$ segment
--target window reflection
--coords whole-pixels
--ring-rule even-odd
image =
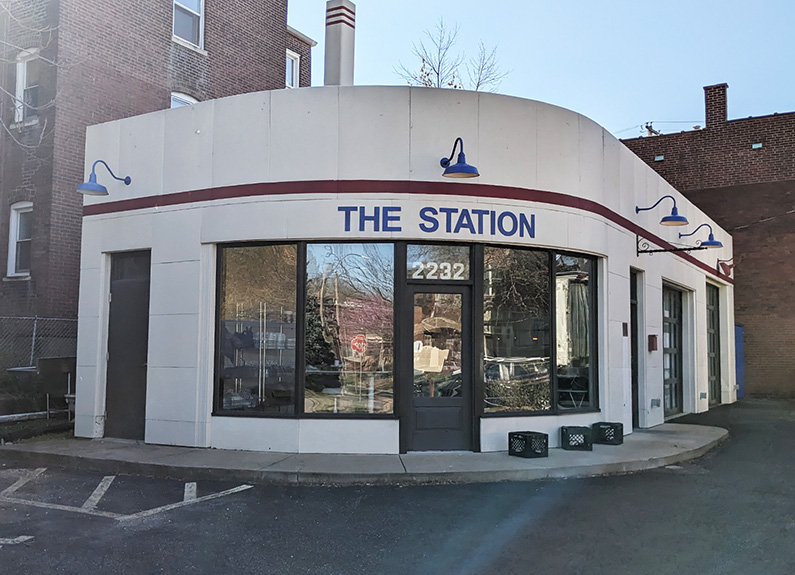
[[[462,393],[462,294],[426,293],[416,293],[414,297],[414,328],[413,367],[414,371],[413,386],[415,397],[460,397]]]
[[[225,248],[221,253],[220,327],[220,368],[221,390],[220,407],[225,410],[266,412],[271,413],[294,413],[295,394],[296,282],[297,248],[294,244]]]
[[[393,329],[394,249],[392,244],[309,244],[307,248],[307,275],[305,357],[305,413],[391,413],[393,409]]]
[[[550,409],[550,377],[549,373],[550,339],[549,253],[505,248],[485,247],[484,252],[484,310],[483,327],[484,351],[483,368],[485,388],[484,407],[485,412],[518,411],[545,411]]]
[[[593,259],[557,254],[556,259],[555,288],[556,325],[557,345],[556,351],[558,392],[558,408],[565,409],[588,407],[592,405],[591,388],[592,374],[591,353],[592,305],[591,284],[590,280],[593,274]]]

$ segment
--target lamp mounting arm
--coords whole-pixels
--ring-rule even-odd
[[[636,256],[648,253],[648,254],[668,252],[688,252],[708,249],[707,247],[703,246],[676,248],[670,248],[666,249],[662,248],[654,249],[650,249],[650,242],[636,234]]]
[[[637,205],[635,209],[636,213],[643,211],[651,210],[658,206],[664,199],[668,198],[672,199],[674,204],[674,208],[676,208],[676,202],[675,198],[671,195],[665,195],[660,197],[656,203],[651,206],[646,208],[642,208]]]
[[[455,141],[449,158],[442,158],[440,163],[443,168],[447,168],[455,154],[456,147],[460,145],[460,153],[462,154],[464,153],[463,146],[463,141],[461,137],[457,137]]]
[[[710,235],[713,235],[713,231],[710,224],[706,223],[702,223],[702,224],[689,233],[679,233],[679,238],[683,237],[690,236],[694,235],[698,230],[705,226],[709,229]]]
[[[123,178],[116,176],[111,169],[107,163],[103,160],[99,159],[94,162],[92,166],[92,175],[96,176],[95,175],[96,167],[98,163],[104,165],[107,170],[114,179],[121,181],[125,183],[125,185],[130,185],[131,181],[130,175]]]

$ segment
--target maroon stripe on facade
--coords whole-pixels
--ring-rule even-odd
[[[400,194],[422,194],[442,196],[460,196],[519,200],[566,207],[597,214],[612,222],[662,248],[672,249],[676,247],[642,227],[595,201],[555,192],[494,185],[466,184],[455,182],[387,181],[356,180],[326,180],[318,181],[282,182],[249,184],[189,191],[156,196],[151,196],[84,206],[83,216],[100,215],[152,208],[226,199],[274,195],[309,194],[383,193]],[[733,279],[685,252],[673,252],[678,256],[728,283],[733,283]]]
[[[355,24],[346,19],[340,19],[336,20],[331,20],[327,21],[326,26],[329,26],[339,24],[343,24],[355,29]]]
[[[335,14],[342,11],[346,12],[353,18],[355,18],[355,11],[346,6],[342,5],[334,7],[327,9],[327,16],[330,15]]]

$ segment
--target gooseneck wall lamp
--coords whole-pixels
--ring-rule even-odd
[[[675,198],[670,195],[664,195],[653,205],[646,208],[641,208],[636,206],[635,211],[637,212],[651,210],[658,206],[664,199],[669,198],[673,201],[673,207],[670,215],[663,217],[660,221],[660,225],[671,226],[682,226],[688,224],[688,220],[683,216],[679,215]]]
[[[97,164],[103,164],[113,178],[124,183],[126,185],[130,185],[131,181],[130,175],[122,178],[116,176],[105,161],[101,160],[96,160],[92,166],[91,173],[89,177],[89,181],[82,183],[77,186],[77,191],[86,195],[107,196],[108,192],[107,188],[97,182],[96,169]]]
[[[679,233],[679,238],[695,235],[694,234],[701,228],[706,226],[709,230],[709,234],[708,239],[700,242],[699,245],[703,248],[720,248],[724,246],[721,241],[715,240],[714,236],[713,231],[710,224],[703,223],[690,233],[682,234],[684,233]]]
[[[443,173],[443,177],[456,178],[468,178],[479,177],[479,173],[476,167],[471,165],[467,164],[464,152],[462,138],[458,137],[455,141],[449,158],[442,158],[440,162],[441,166],[445,169]],[[460,144],[460,151],[455,164],[451,164],[456,148]]]

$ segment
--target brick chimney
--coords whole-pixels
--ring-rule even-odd
[[[706,128],[717,126],[727,122],[727,92],[728,84],[724,83],[704,87],[705,96],[706,124]]]
[[[339,85],[353,85],[354,63],[355,15],[355,5],[350,0],[329,0],[327,3],[326,16],[324,85],[328,86]]]

